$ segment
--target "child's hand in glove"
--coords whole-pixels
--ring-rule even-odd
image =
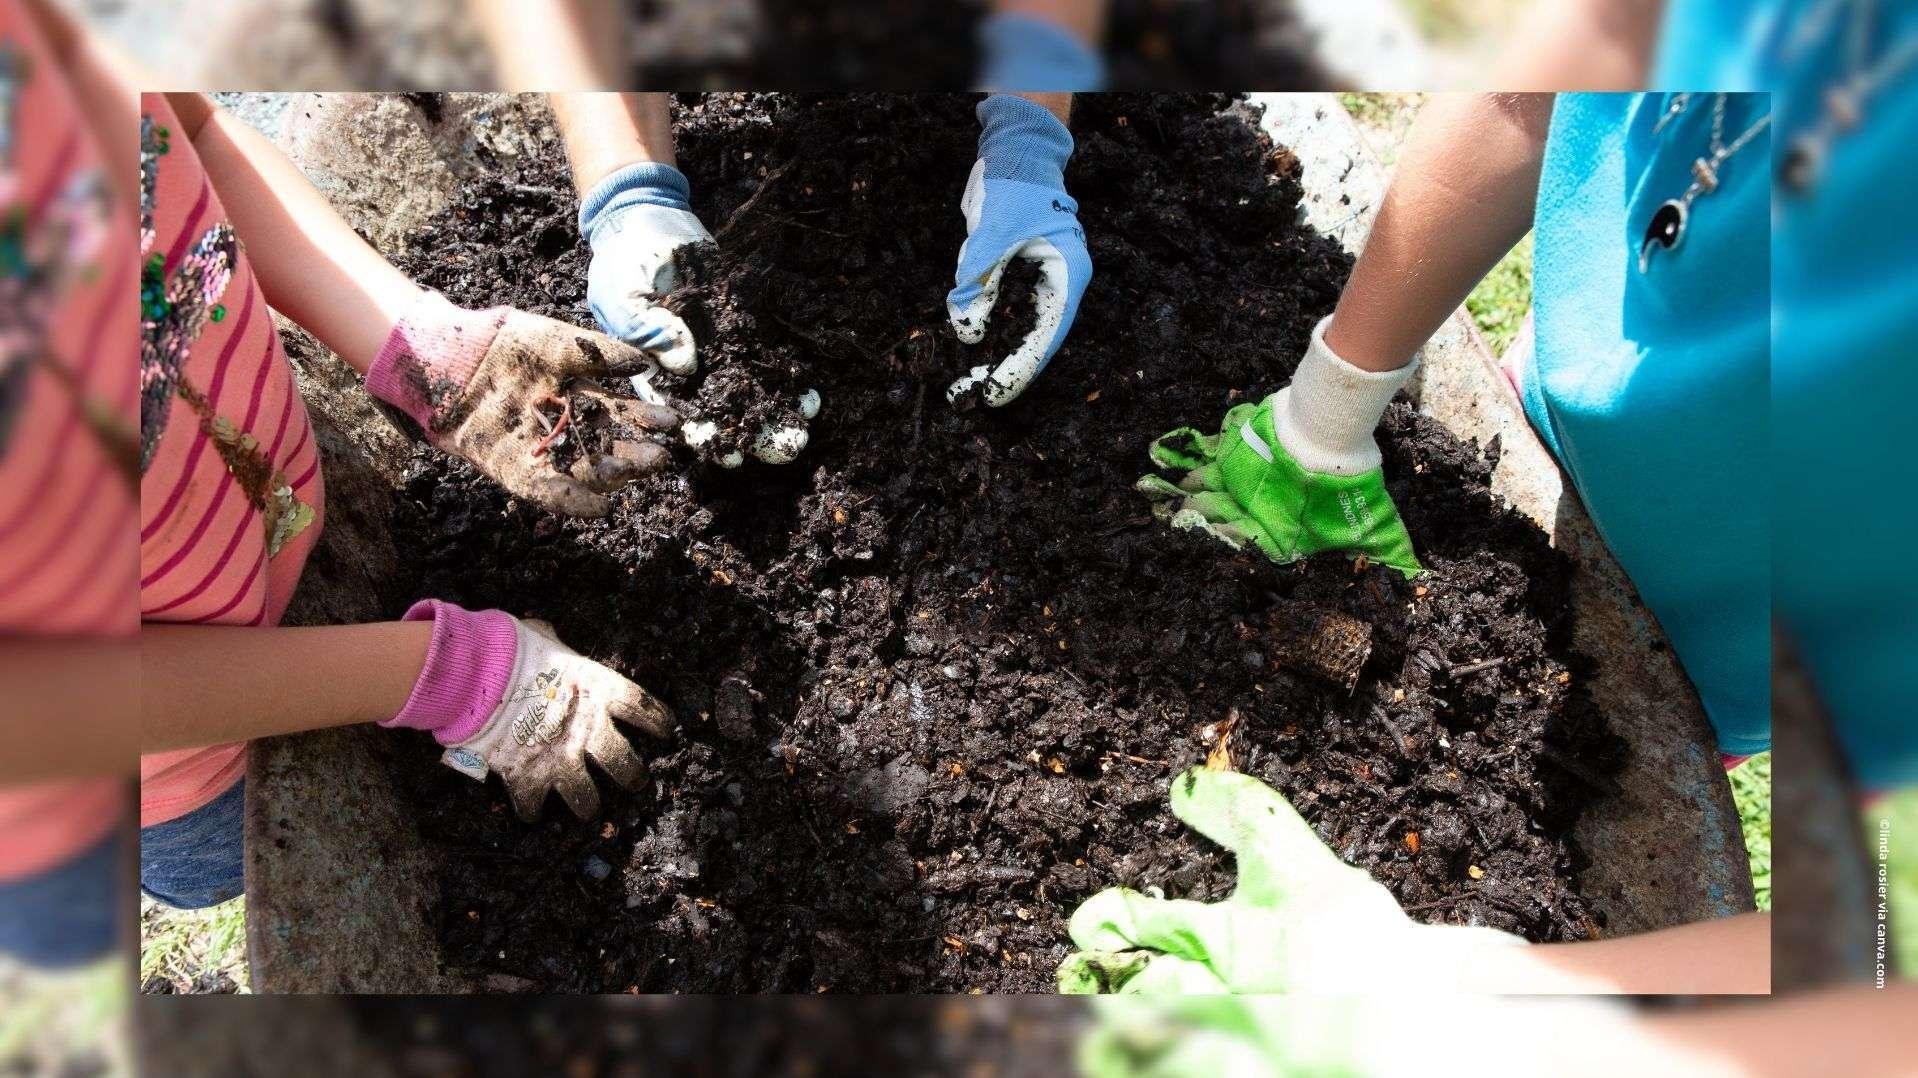
[[[1014,95],[992,94],[976,107],[982,126],[978,158],[968,180],[961,206],[969,234],[961,250],[947,305],[952,326],[962,342],[976,343],[984,338],[1006,267],[1015,256],[1039,261],[1042,275],[1035,289],[1037,323],[1023,342],[995,367],[979,365],[948,388],[948,400],[980,387],[987,405],[1000,406],[1017,397],[1046,366],[1066,338],[1093,270],[1077,214],[1077,204],[1064,189],[1064,170],[1073,146],[1067,127],[1042,106]]]
[[[467,459],[511,492],[567,516],[603,517],[609,510],[606,494],[666,465],[670,456],[647,436],[674,429],[679,417],[667,407],[615,397],[589,385],[577,391],[596,398],[614,422],[615,439],[610,453],[578,455],[568,471],[559,471],[547,455],[571,412],[567,399],[575,380],[640,374],[653,368],[649,353],[592,331],[508,308],[467,311],[430,292],[395,326],[367,376],[368,391],[414,418],[432,445]]]
[[[1487,946],[1524,946],[1522,939],[1489,929],[1422,925],[1409,919],[1386,888],[1330,851],[1281,795],[1249,775],[1195,767],[1173,779],[1171,809],[1182,821],[1235,854],[1239,883],[1231,899],[1216,903],[1156,898],[1118,887],[1094,894],[1073,913],[1068,928],[1079,951],[1066,957],[1057,974],[1061,991],[1071,993],[1362,993],[1386,986],[1401,991],[1455,988],[1458,963]]]
[[[1360,370],[1334,355],[1324,342],[1325,321],[1320,323],[1290,385],[1258,404],[1244,403],[1229,410],[1216,436],[1185,427],[1160,436],[1149,449],[1154,464],[1176,475],[1176,481],[1158,476],[1142,477],[1136,487],[1155,502],[1155,514],[1176,526],[1203,530],[1237,548],[1251,542],[1275,562],[1287,563],[1330,549],[1360,553],[1411,576],[1421,571],[1410,538],[1386,490],[1374,430],[1393,394],[1410,376],[1413,365],[1381,374]]]
[[[657,354],[660,366],[675,375],[691,374],[697,367],[696,344],[683,319],[657,302],[679,285],[676,261],[680,249],[717,241],[691,211],[689,180],[670,165],[647,162],[627,166],[601,179],[580,203],[579,226],[593,253],[588,274],[588,302],[597,322],[610,336]],[[756,458],[771,465],[790,462],[810,439],[807,424],[767,425],[757,433],[749,448]],[[816,390],[801,400],[800,413],[809,421],[819,408]],[[702,443],[711,433],[691,424],[682,432],[690,445]],[[737,457],[721,457],[718,462],[729,467],[743,462]],[[642,397],[650,395],[650,387],[635,384]]]
[[[498,772],[521,819],[536,819],[548,793],[557,790],[576,816],[588,820],[600,812],[600,792],[585,763],[589,759],[626,790],[641,790],[649,779],[647,768],[620,729],[621,724],[662,740],[672,736],[672,713],[643,688],[559,642],[547,623],[518,619],[496,610],[474,612],[433,599],[414,604],[404,619],[435,621],[427,661],[401,714],[382,725],[430,730],[446,749],[443,761],[477,780]]]

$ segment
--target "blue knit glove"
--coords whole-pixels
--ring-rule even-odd
[[[674,256],[680,248],[716,240],[691,211],[688,178],[671,166],[648,162],[627,166],[607,176],[589,192],[580,205],[580,230],[594,253],[588,273],[587,300],[597,322],[608,335],[655,353],[660,367],[677,374],[691,373],[697,366],[694,338],[682,319],[655,301],[678,285]],[[768,425],[757,432],[749,447],[756,458],[768,464],[787,464],[805,448],[810,436],[806,425]],[[699,448],[719,433],[715,423],[692,419],[679,428],[688,444]],[[667,403],[642,373],[633,377],[633,387],[642,400],[658,404]],[[809,390],[797,404],[804,421],[809,422],[821,407],[818,392]],[[724,467],[737,467],[745,457],[735,451],[715,458]]]
[[[696,367],[695,342],[681,318],[654,302],[677,285],[673,254],[681,247],[715,241],[690,209],[688,179],[674,167],[649,162],[626,166],[601,180],[580,203],[579,225],[593,252],[588,278],[588,303],[598,324],[610,336],[657,354],[660,366],[674,373],[688,373]]]
[[[1017,14],[995,14],[981,24],[980,37],[984,62],[979,82],[981,88],[990,91],[1067,92],[1104,90],[1106,74],[1102,57],[1078,37],[1057,24],[1045,20]]]
[[[950,386],[948,400],[982,386],[987,404],[999,407],[1017,397],[1053,357],[1068,332],[1093,270],[1074,201],[1065,191],[1063,173],[1074,144],[1067,127],[1042,106],[1012,95],[992,94],[976,107],[982,127],[978,156],[961,201],[969,235],[959,254],[954,287],[946,301],[955,333],[965,343],[978,343],[985,335],[1006,266],[1016,256],[1040,261],[1043,276],[1035,289],[1038,323],[1020,346],[996,367],[978,366]]]

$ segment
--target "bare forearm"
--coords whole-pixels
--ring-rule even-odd
[[[1546,94],[1436,95],[1418,116],[1363,252],[1341,296],[1325,340],[1340,357],[1365,370],[1382,371],[1401,368],[1459,306],[1474,286],[1530,229],[1553,100]]]
[[[576,190],[582,197],[609,174],[628,165],[643,161],[675,166],[676,158],[672,139],[669,100],[665,93],[622,93],[566,92],[547,95],[572,168]]]
[[[417,300],[423,291],[360,237],[279,149],[242,121],[221,111],[200,94],[169,94],[169,100],[192,141],[242,243],[269,304],[320,339],[357,371],[369,369],[393,327]]]
[[[469,0],[468,7],[491,51],[500,88],[511,92],[604,90],[627,83],[624,68],[628,59],[624,52],[629,14],[624,5],[594,0],[560,0],[556,3],[531,4],[520,0]]]
[[[1048,110],[1063,123],[1070,124],[1072,97],[1071,92],[1054,92],[1018,91],[1014,95],[1036,103]]]
[[[1600,993],[1762,994],[1770,992],[1770,914],[1750,913],[1601,941],[1514,947],[1487,947],[1472,961],[1461,963],[1462,989],[1506,993]]]
[[[121,641],[0,638],[0,685],[6,685],[8,704],[0,710],[0,741],[7,747],[0,755],[0,785],[49,779],[129,774],[136,756],[140,674],[139,655],[130,641]]]
[[[995,0],[993,10],[996,15],[1020,15],[1053,23],[1065,29],[1094,49],[1098,48],[1103,39],[1105,24],[1107,0]]]
[[[1680,1047],[1689,1057],[1715,1060],[1726,1073],[1759,1078],[1843,1074],[1869,1078],[1911,1074],[1911,1061],[1918,1058],[1918,1027],[1909,1020],[1918,1010],[1918,982],[1891,982],[1883,990],[1869,986],[1848,987],[1748,1005],[1715,1007],[1646,1017],[1646,1030],[1668,1044]]]
[[[141,629],[142,699],[141,752],[150,753],[388,719],[402,711],[426,659],[434,623],[421,621],[303,628],[259,628],[147,625]]]
[[[1568,90],[1621,91],[1645,88],[1665,0],[1555,0],[1533,6],[1519,21],[1498,62],[1489,69],[1494,74],[1488,85],[1510,90]]]

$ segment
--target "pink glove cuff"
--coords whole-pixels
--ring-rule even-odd
[[[432,620],[433,630],[426,662],[401,713],[379,725],[430,731],[442,745],[455,745],[474,736],[499,706],[507,690],[518,651],[515,618],[498,610],[472,611],[431,598],[417,602],[404,614],[403,621]]]
[[[395,325],[366,376],[366,387],[374,396],[404,411],[432,438],[432,416],[463,390],[491,345],[509,309],[501,306],[477,311],[460,308],[437,293],[428,293]]]

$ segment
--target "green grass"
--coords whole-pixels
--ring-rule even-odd
[[[0,1074],[85,1073],[104,1063],[113,1074],[125,1069],[110,1064],[115,1055],[110,1041],[121,1034],[130,996],[123,953],[114,955],[77,970],[42,973],[13,966],[0,967]]]
[[[156,976],[166,979],[181,991],[192,991],[203,975],[228,974],[245,990],[248,984],[245,956],[245,901],[244,896],[206,910],[180,911],[143,899],[141,917],[140,981],[143,985]]]
[[[1501,356],[1520,329],[1531,307],[1532,293],[1533,237],[1529,232],[1477,285],[1466,300],[1466,306],[1495,356]]]
[[[1742,826],[1758,908],[1764,910],[1772,909],[1772,820],[1771,816],[1772,754],[1767,752],[1752,757],[1729,773],[1732,792]]]

